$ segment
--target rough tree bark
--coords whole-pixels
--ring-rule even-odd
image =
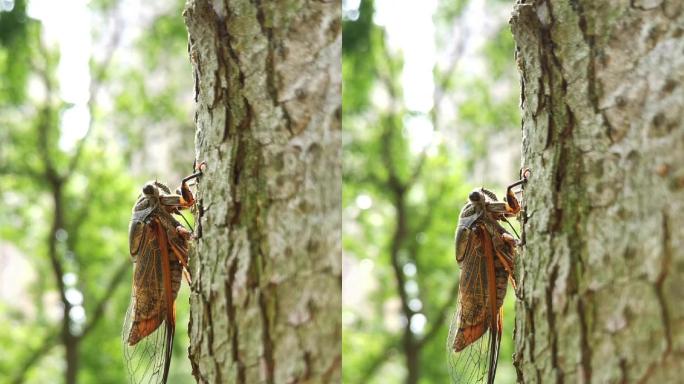
[[[197,109],[196,159],[208,162],[208,169],[200,182],[198,195],[199,237],[191,265],[193,275],[189,351],[195,377],[203,383],[318,383],[339,382],[341,370],[341,141],[340,137],[341,97],[341,10],[338,2],[296,0],[281,2],[238,0],[215,1],[195,0],[187,3],[184,14],[190,38],[189,50],[195,73]]]
[[[673,0],[634,0],[630,1],[557,0],[551,1],[518,1],[510,24],[517,43],[517,60],[522,78],[523,136],[524,165],[533,171],[526,193],[525,249],[517,264],[522,301],[518,303],[516,323],[516,363],[520,382],[663,383],[679,382],[684,365],[684,236],[684,101],[684,2]]]

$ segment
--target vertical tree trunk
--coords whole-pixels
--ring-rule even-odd
[[[516,362],[520,382],[591,383],[679,383],[684,367],[684,236],[684,102],[684,4],[680,1],[657,0],[607,1],[580,0],[518,1],[511,22],[517,45],[517,60],[522,78],[523,136],[524,165],[533,171],[526,193],[526,244],[517,266],[522,300],[517,307],[516,332]]]
[[[195,377],[202,383],[326,383],[339,381],[341,360],[341,143],[340,139],[341,93],[341,10],[338,2],[293,0],[281,2],[230,0],[222,2],[190,0],[184,12],[190,40],[189,49],[195,72],[197,109],[197,159],[208,162],[208,169],[200,182],[198,195],[200,235],[191,266],[194,280],[191,294],[190,353]]]
[[[51,262],[55,280],[59,290],[62,304],[62,323],[61,336],[65,351],[65,384],[73,384],[77,383],[79,359],[78,351],[79,343],[78,337],[72,333],[70,312],[72,308],[71,302],[67,299],[65,286],[63,281],[64,275],[64,270],[57,247],[58,237],[58,233],[65,230],[64,191],[64,179],[59,177],[50,167],[50,171],[46,171],[46,177],[52,190],[53,212],[53,221],[48,240],[48,253]]]

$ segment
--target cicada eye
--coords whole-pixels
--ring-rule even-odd
[[[479,202],[481,198],[481,194],[477,191],[472,191],[469,195],[469,200],[474,203],[477,202]]]
[[[143,188],[143,193],[147,195],[154,195],[155,189],[155,187],[154,186],[150,184],[146,184]]]

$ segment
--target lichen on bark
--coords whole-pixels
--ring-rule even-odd
[[[684,204],[684,4],[676,1],[517,1],[510,24],[517,44],[516,59],[520,71],[524,167],[531,167],[533,175],[526,190],[525,247],[517,262],[520,294],[516,318],[516,364],[520,382],[675,382],[684,364],[684,329],[675,325],[684,322],[684,289],[676,282],[684,279],[684,255],[681,212]]]
[[[341,235],[340,55],[341,51],[340,6],[335,2],[304,1],[268,2],[241,0],[212,1],[194,0],[187,3],[184,14],[189,34],[189,52],[194,68],[196,99],[196,158],[209,163],[198,188],[198,225],[203,228],[190,264],[194,279],[191,298],[190,355],[196,380],[203,383],[320,383],[340,381]]]

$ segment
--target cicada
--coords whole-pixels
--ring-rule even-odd
[[[514,190],[519,186],[524,186],[530,174],[528,169],[521,172],[521,179],[508,187],[504,201],[499,201],[494,193],[484,188],[476,189],[469,194],[469,200],[461,211],[455,237],[455,252],[460,271],[458,300],[456,313],[452,321],[447,345],[452,378],[455,382],[464,384],[481,383],[493,384],[495,376],[502,333],[503,314],[502,307],[509,279],[515,289],[513,265],[517,250],[517,239],[501,225],[501,221],[508,222],[507,217],[514,217],[520,212],[521,206]]]
[[[125,318],[122,335],[125,362],[130,383],[166,383],[169,371],[172,347],[175,330],[175,301],[180,287],[182,274],[189,280],[187,269],[188,248],[192,232],[179,223],[173,214],[180,214],[180,210],[192,207],[196,202],[187,182],[202,175],[203,162],[193,174],[184,178],[175,194],[167,186],[156,181],[146,183],[133,208],[129,231],[129,247],[134,267],[134,272],[131,299]]]

